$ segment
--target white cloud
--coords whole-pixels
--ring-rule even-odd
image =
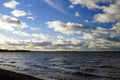
[[[60,35],[59,36],[58,34],[57,39],[60,40],[64,39],[64,37]]]
[[[96,27],[98,28],[92,30],[93,33],[101,33],[106,34],[110,33],[109,29],[103,28],[99,26],[100,27]]]
[[[94,17],[94,20],[97,22],[105,23],[108,22],[106,23],[112,22],[116,22],[116,21],[120,22],[120,0],[113,0],[115,1],[111,0],[89,0],[91,1],[83,0],[69,0],[72,4],[73,5],[78,5],[78,4],[82,6],[84,6],[90,9],[99,9],[103,11],[103,13],[96,14]],[[104,5],[101,6],[97,3],[101,3],[108,4],[108,6]]]
[[[109,41],[105,39],[97,39],[97,40],[93,42],[94,41],[83,41],[79,39],[73,38],[75,37],[71,38],[73,37],[69,38],[65,37],[64,39],[57,39],[53,41],[49,40],[51,39],[46,40],[38,39],[33,38],[32,40],[18,40],[11,38],[7,37],[4,35],[0,34],[0,48],[3,49],[15,49],[20,50],[18,49],[28,50],[32,50],[43,51],[41,50],[45,51],[44,50],[50,51],[49,50],[57,51],[55,50],[67,51],[71,51],[69,50],[73,51],[74,50],[78,51],[83,50],[119,50],[120,46],[120,43],[118,42]]]
[[[30,16],[28,16],[27,19],[34,20],[34,17]]]
[[[115,3],[113,4],[108,5],[110,6],[106,6],[102,7],[102,9],[104,13],[95,15],[94,18],[95,21],[104,23],[109,22],[116,22],[116,21],[120,22],[120,0],[115,0]]]
[[[14,39],[2,34],[0,34],[0,45],[2,41],[5,45],[6,44],[9,42],[10,43],[15,43],[19,42],[15,39]],[[7,47],[7,46],[6,45],[6,47]]]
[[[18,10],[16,9],[12,11],[11,14],[16,17],[26,17],[27,19],[34,20],[35,18],[31,15],[33,15],[30,11],[26,12],[22,10]]]
[[[89,29],[81,24],[68,22],[66,23],[64,23],[60,21],[51,21],[53,22],[49,22],[45,23],[48,25],[48,28],[53,28],[54,30],[55,31],[60,32],[64,34],[72,34],[82,29]]]
[[[14,28],[8,24],[7,24],[3,22],[3,23],[0,24],[0,29],[6,30],[9,31],[14,31]]]
[[[113,30],[117,32],[118,33],[120,33],[120,23],[116,23],[110,30]]]
[[[98,14],[94,16],[94,20],[98,22],[104,23],[108,22],[107,23],[111,22],[115,22],[116,20],[115,16],[114,16],[110,14],[104,13],[106,14]]]
[[[45,41],[50,40],[50,37],[48,35],[42,34],[34,34],[36,33],[30,34],[29,33],[22,31],[13,31],[12,33],[20,36],[25,37],[33,38],[38,40],[42,40]]]
[[[70,0],[70,2],[74,5],[80,4],[81,5],[85,6],[89,8],[99,8],[99,6],[97,4],[96,6],[97,0],[89,0],[91,1],[83,0]]]
[[[5,42],[4,41],[6,40],[6,36],[5,36],[2,34],[0,34],[0,44],[4,44]]]
[[[35,31],[39,31],[41,28],[30,27],[31,30]]]
[[[94,35],[89,33],[84,33],[82,38],[85,39],[94,39]]]
[[[15,28],[23,28],[27,27],[26,23],[25,23],[14,17],[9,16],[0,14],[0,21],[1,25],[0,23],[0,29],[2,29],[10,31],[14,31]]]
[[[25,11],[19,10],[13,10],[11,13],[12,15],[16,17],[27,16],[27,13]]]
[[[42,34],[32,34],[31,36],[38,39],[42,40],[46,40],[50,39],[48,35]]]
[[[80,17],[81,16],[79,12],[75,12],[75,14],[73,14],[77,17]]]
[[[102,2],[100,3],[112,3],[112,0],[88,0],[90,1],[84,0],[68,0],[74,5],[78,5],[79,4],[86,7],[90,9],[101,9],[101,6],[96,3]]]
[[[74,8],[74,5],[70,5],[69,8],[72,9]]]
[[[88,20],[83,21],[87,23],[91,21]]]
[[[98,41],[94,42],[89,42],[88,47],[89,48],[91,49],[89,50],[119,50],[120,49],[120,45],[119,47],[120,43],[118,42],[116,42],[108,41],[104,39],[99,39]]]
[[[11,1],[4,3],[3,5],[8,8],[15,9],[17,5],[21,4],[15,0],[11,0]]]
[[[56,49],[61,50],[67,50],[65,51],[69,50],[68,51],[72,50],[70,51],[76,50],[80,50],[80,47],[83,47],[79,45],[82,45],[80,40],[75,38],[65,38],[63,39],[59,39],[51,43],[53,44],[52,47],[52,48],[58,50]]]
[[[27,33],[22,31],[13,31],[13,34],[16,34],[21,36],[25,36],[29,37],[31,35]]]

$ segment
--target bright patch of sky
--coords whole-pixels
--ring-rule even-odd
[[[0,49],[16,49],[35,50],[39,50],[37,51],[46,50],[50,50],[54,51],[58,50],[62,51],[66,50],[70,51],[74,51],[95,50],[120,50],[120,0],[68,0],[0,0]]]

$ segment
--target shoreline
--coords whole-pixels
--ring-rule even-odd
[[[45,79],[40,79],[33,77],[32,76],[20,73],[14,72],[7,70],[1,69],[0,67],[0,80],[43,80]]]
[[[111,53],[116,52],[114,53],[119,53],[120,51],[120,50],[113,50],[115,51],[111,50],[113,51],[109,50],[99,50],[93,51],[95,50],[91,51],[93,50],[87,51],[37,51],[25,50],[10,50],[4,49],[0,49],[0,52],[51,52],[49,53],[53,52],[51,53],[58,52],[62,52],[66,53],[69,52],[70,53],[75,52],[79,53],[77,52],[84,53],[97,53],[95,52],[100,53],[109,53],[107,52]]]

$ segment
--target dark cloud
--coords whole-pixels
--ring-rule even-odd
[[[33,42],[32,44],[35,46],[48,46],[52,45],[52,42],[42,41],[44,42]]]
[[[5,23],[13,27],[14,25],[14,27],[23,28],[27,26],[25,23],[14,17],[9,16],[0,14],[0,22]]]

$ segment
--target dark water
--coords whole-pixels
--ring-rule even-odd
[[[6,69],[31,75],[39,78],[43,78],[47,80],[120,80],[120,54],[116,53],[73,53],[65,53],[61,52],[57,53],[57,52],[52,53],[46,52],[47,53],[33,52],[0,52],[0,67]]]

